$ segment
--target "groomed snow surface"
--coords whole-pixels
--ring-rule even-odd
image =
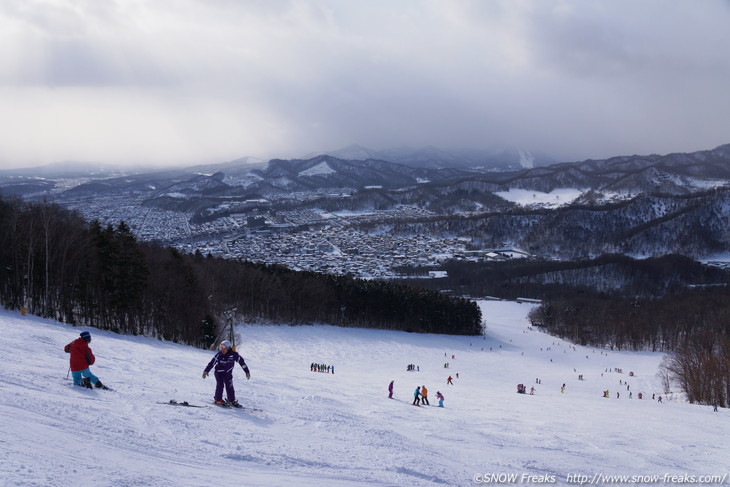
[[[537,485],[541,479],[557,485],[588,483],[656,484],[697,483],[706,476],[720,476],[713,484],[730,484],[730,417],[727,410],[687,404],[679,394],[658,403],[651,394],[664,395],[657,373],[663,354],[608,351],[574,345],[530,328],[526,316],[532,305],[489,301],[480,303],[488,327],[484,337],[463,337],[316,326],[288,327],[242,326],[240,350],[252,371],[249,382],[237,366],[234,381],[240,403],[263,411],[224,409],[211,405],[215,380],[200,377],[213,352],[141,337],[122,336],[89,328],[77,328],[0,309],[0,484],[4,486],[287,486],[456,486],[508,484]],[[65,379],[69,360],[62,348],[88,329],[97,361],[90,369],[115,391],[86,390]],[[411,406],[415,387],[427,385],[432,406]],[[311,362],[335,365],[335,375],[310,371]],[[198,409],[164,405],[170,398],[206,406]],[[516,394],[517,383],[538,389],[535,395]],[[445,408],[434,407],[437,390],[446,395]],[[395,399],[387,399],[387,385],[395,380]],[[421,371],[407,372],[408,363],[417,365]],[[448,375],[454,376],[454,385],[445,384]],[[627,475],[626,481],[605,477]]]

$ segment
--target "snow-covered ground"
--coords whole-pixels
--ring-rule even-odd
[[[317,326],[239,326],[240,348],[252,372],[248,382],[239,367],[234,374],[240,402],[263,411],[221,409],[210,404],[215,380],[200,377],[213,352],[141,337],[122,336],[89,328],[76,328],[0,309],[0,485],[5,486],[300,486],[462,486],[507,483],[531,485],[543,480],[559,485],[586,483],[660,484],[699,483],[703,476],[720,476],[713,484],[730,483],[730,412],[688,404],[677,394],[658,404],[651,394],[664,395],[657,373],[662,354],[607,351],[573,345],[529,328],[526,316],[532,304],[481,302],[488,329],[485,337],[462,337]],[[86,329],[92,332],[91,346],[98,360],[91,370],[115,391],[85,390],[65,379],[69,360],[62,348]],[[446,397],[445,408],[411,406],[413,390],[426,384],[433,405],[439,389]],[[335,374],[310,372],[311,362],[335,364]],[[171,399],[207,406],[196,409],[164,405]],[[515,394],[518,382],[537,389],[536,395]],[[387,384],[395,380],[395,399],[387,399]],[[407,364],[416,364],[421,371],[407,372]],[[454,375],[454,385],[446,385],[447,375]],[[610,390],[610,398],[602,398],[602,390]],[[626,475],[628,479],[599,477]]]
[[[578,189],[566,188],[557,189],[549,193],[530,190],[513,188],[508,191],[495,192],[495,194],[511,202],[524,206],[538,206],[542,207],[555,208],[569,204],[582,195],[583,191]]]

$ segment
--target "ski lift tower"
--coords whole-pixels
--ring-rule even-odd
[[[233,351],[236,351],[236,336],[234,332],[234,318],[237,308],[230,308],[223,313],[225,321],[215,341],[211,344],[210,349],[214,350],[220,342],[225,336],[231,342]]]

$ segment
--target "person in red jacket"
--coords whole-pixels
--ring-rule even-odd
[[[89,331],[85,331],[80,334],[80,337],[65,346],[64,351],[70,354],[70,366],[74,384],[90,388],[94,385],[98,388],[108,389],[90,370],[89,366],[94,364],[95,358],[92,351],[89,346],[91,339]]]

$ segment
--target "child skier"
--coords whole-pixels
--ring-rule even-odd
[[[95,364],[95,358],[89,346],[91,339],[90,333],[87,331],[80,333],[80,337],[65,346],[64,351],[70,354],[70,366],[74,385],[84,386],[91,389],[94,384],[97,388],[108,389],[90,370],[89,366]]]
[[[444,407],[443,405],[444,397],[440,391],[437,391],[436,396],[438,400],[439,404],[438,408],[439,407]]]
[[[205,369],[202,375],[203,379],[207,377],[210,370],[215,367],[216,388],[214,396],[215,404],[220,405],[224,405],[222,398],[223,389],[225,386],[228,403],[235,407],[242,407],[235,398],[235,391],[233,385],[233,370],[236,363],[239,363],[244,370],[247,380],[250,379],[250,372],[242,356],[232,350],[232,346],[230,341],[226,340],[219,345],[219,351],[211,360]]]

